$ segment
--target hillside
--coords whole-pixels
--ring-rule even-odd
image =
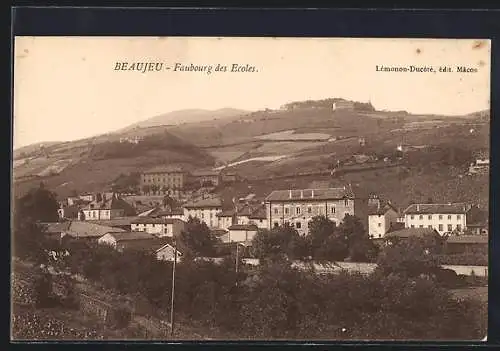
[[[326,174],[339,162],[349,162],[355,155],[368,155],[379,169],[375,172],[357,172],[355,182],[368,182],[375,192],[381,178],[390,183],[385,191],[405,203],[413,199],[431,197],[432,193],[446,194],[450,200],[448,187],[456,188],[459,177],[465,174],[474,152],[489,149],[490,128],[488,110],[462,116],[411,115],[404,111],[376,111],[366,104],[346,103],[347,108],[332,109],[329,99],[317,103],[310,101],[288,104],[278,110],[264,110],[193,123],[135,128],[78,141],[56,144],[26,158],[15,160],[16,185],[19,192],[42,180],[59,193],[64,194],[73,189],[81,191],[95,191],[107,186],[119,175],[139,171],[152,165],[180,163],[191,169],[214,166],[236,172],[249,181],[243,185],[259,187],[264,183],[278,188],[290,186],[283,181],[272,182],[271,177],[288,176],[303,172],[322,172]],[[410,149],[405,155],[405,168],[397,172],[384,168],[383,158],[393,157],[399,144]],[[483,204],[487,199],[487,179],[466,181],[468,189],[481,195]],[[296,181],[306,185],[320,176],[296,177]],[[138,144],[120,143],[121,138],[137,138],[141,140]]]
[[[224,118],[238,116],[246,113],[246,111],[229,108],[225,108],[223,109],[213,110],[191,109],[176,111],[152,117],[143,121],[134,124],[116,132],[121,133],[140,128],[146,128],[171,125],[175,125],[185,123],[192,123],[204,121]]]

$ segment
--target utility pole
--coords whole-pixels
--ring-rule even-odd
[[[173,241],[174,247],[174,258],[172,270],[172,279],[171,300],[171,309],[170,314],[171,332],[171,336],[173,339],[174,333],[174,308],[175,288],[175,274],[176,268],[177,254],[177,250],[176,241],[174,237]]]
[[[239,243],[236,243],[236,269],[235,267],[236,275],[236,280],[235,284],[237,288],[238,285],[238,273],[239,253]]]

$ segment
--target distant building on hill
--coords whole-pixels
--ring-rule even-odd
[[[394,223],[397,223],[398,213],[397,209],[388,202],[383,202],[377,197],[373,197],[369,199],[368,210],[368,216],[369,228],[368,230],[370,238],[382,238],[388,233],[391,228],[391,226],[394,227]]]
[[[167,167],[156,167],[143,172],[141,175],[141,180],[140,184],[142,192],[148,193],[155,192],[155,187],[157,192],[161,192],[164,188],[167,189],[178,190],[184,188],[188,176],[188,172],[184,171],[181,167],[169,166]]]
[[[208,170],[195,170],[197,171],[193,171],[190,175],[190,179],[192,182],[199,183],[200,187],[209,186],[218,186],[221,182],[221,176],[220,171]]]

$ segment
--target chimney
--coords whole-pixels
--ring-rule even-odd
[[[417,211],[420,211],[420,206],[418,203],[416,206]]]
[[[303,190],[301,190],[301,196],[300,196],[302,200],[303,196]]]
[[[314,190],[315,189],[311,190],[311,198],[314,198]]]
[[[289,190],[289,197],[291,200],[292,196],[292,190]]]

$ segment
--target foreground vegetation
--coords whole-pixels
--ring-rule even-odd
[[[370,252],[358,235],[359,227],[356,218],[347,218],[343,226],[333,229],[327,221],[318,219],[313,226],[314,232],[310,241],[301,246],[299,239],[289,228],[279,228],[274,231],[260,234],[256,239],[255,250],[262,263],[258,268],[247,267],[230,255],[220,264],[192,259],[216,244],[199,222],[193,221],[179,239],[187,250],[176,271],[175,314],[177,319],[214,331],[209,337],[216,338],[222,335],[240,339],[406,339],[445,340],[481,339],[486,333],[487,303],[465,297],[458,299],[448,289],[454,288],[436,260],[439,247],[432,237],[398,241],[381,248],[376,257],[378,265],[374,273],[367,275],[343,273],[324,277],[315,273],[312,264],[309,270],[294,269],[290,264],[290,259],[310,254],[319,258],[334,254],[340,257],[352,257]],[[60,271],[85,277],[88,281],[109,291],[132,298],[135,304],[135,313],[146,313],[158,320],[168,320],[170,312],[172,277],[172,263],[158,260],[148,252],[129,250],[120,253],[110,247],[74,240],[52,242],[44,238],[42,229],[36,223],[53,215],[50,204],[55,201],[49,191],[42,188],[17,202],[14,236],[15,255],[22,259],[51,265]],[[29,338],[59,338],[71,332],[71,328],[57,324],[62,315],[48,321],[40,320],[39,309],[71,309],[78,305],[78,296],[75,292],[76,281],[69,278],[52,278],[48,272],[39,271],[31,284],[32,301],[27,303],[35,312],[24,313],[22,309],[14,309],[16,335]],[[121,334],[123,338],[138,338],[133,329],[127,329],[133,319],[122,313]],[[62,297],[54,298],[54,281],[65,286]],[[49,262],[47,250],[70,253]],[[96,324],[96,338],[103,334],[106,327]]]

